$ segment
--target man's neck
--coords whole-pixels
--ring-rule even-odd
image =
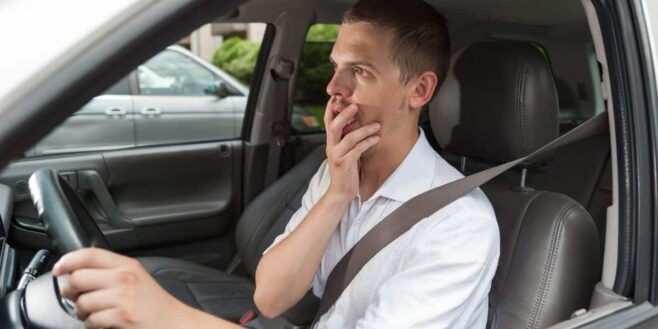
[[[389,140],[387,145],[382,145],[376,151],[376,153],[370,154],[366,157],[362,157],[360,161],[360,194],[362,202],[368,200],[381,186],[386,180],[401,163],[411,150],[417,141],[419,137],[418,127],[417,126],[401,134],[393,140]]]

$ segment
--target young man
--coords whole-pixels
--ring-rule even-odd
[[[446,75],[450,52],[447,29],[443,17],[424,1],[362,0],[346,12],[331,57],[336,72],[326,88],[330,96],[324,119],[327,130],[327,158],[311,181],[300,208],[293,216],[284,232],[265,253],[256,272],[255,302],[261,312],[270,317],[280,314],[300,300],[310,288],[321,297],[329,273],[344,254],[379,221],[413,196],[462,177],[460,173],[434,152],[417,123],[421,111],[432,99]],[[319,321],[316,328],[484,328],[487,320],[489,288],[496,268],[499,251],[499,235],[493,210],[482,191],[475,190],[422,221],[378,253],[359,273],[330,310]],[[78,316],[90,327],[147,328],[230,328],[236,326],[186,306],[163,291],[135,260],[100,250],[88,249],[65,255],[52,271],[57,275],[72,272],[69,285],[63,287],[64,295],[76,299]]]

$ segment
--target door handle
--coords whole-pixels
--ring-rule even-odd
[[[151,107],[145,107],[147,108],[143,108],[140,112],[142,115],[149,116],[157,116],[161,114],[161,110],[159,108]]]
[[[104,111],[106,116],[114,117],[118,117],[123,116],[127,114],[127,112],[125,109],[121,108],[109,108]]]
[[[133,220],[122,214],[116,205],[107,188],[102,178],[98,172],[93,170],[83,170],[78,172],[79,184],[80,188],[92,191],[96,197],[106,213],[108,221],[111,227],[116,228],[130,228],[134,226]]]

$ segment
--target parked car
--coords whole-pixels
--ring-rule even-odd
[[[249,92],[249,88],[222,70],[200,58],[181,46],[173,45],[153,57],[103,93],[94,98],[27,152],[28,156],[123,149],[132,147],[233,139],[240,136]],[[318,131],[320,127],[317,118],[296,103],[293,107],[291,125],[297,132],[309,132]]]

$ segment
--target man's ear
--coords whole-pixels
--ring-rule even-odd
[[[412,88],[409,100],[410,102],[410,106],[415,109],[419,109],[426,105],[431,99],[433,95],[438,82],[437,75],[433,72],[429,71],[425,71],[420,74],[416,79],[412,80]]]

